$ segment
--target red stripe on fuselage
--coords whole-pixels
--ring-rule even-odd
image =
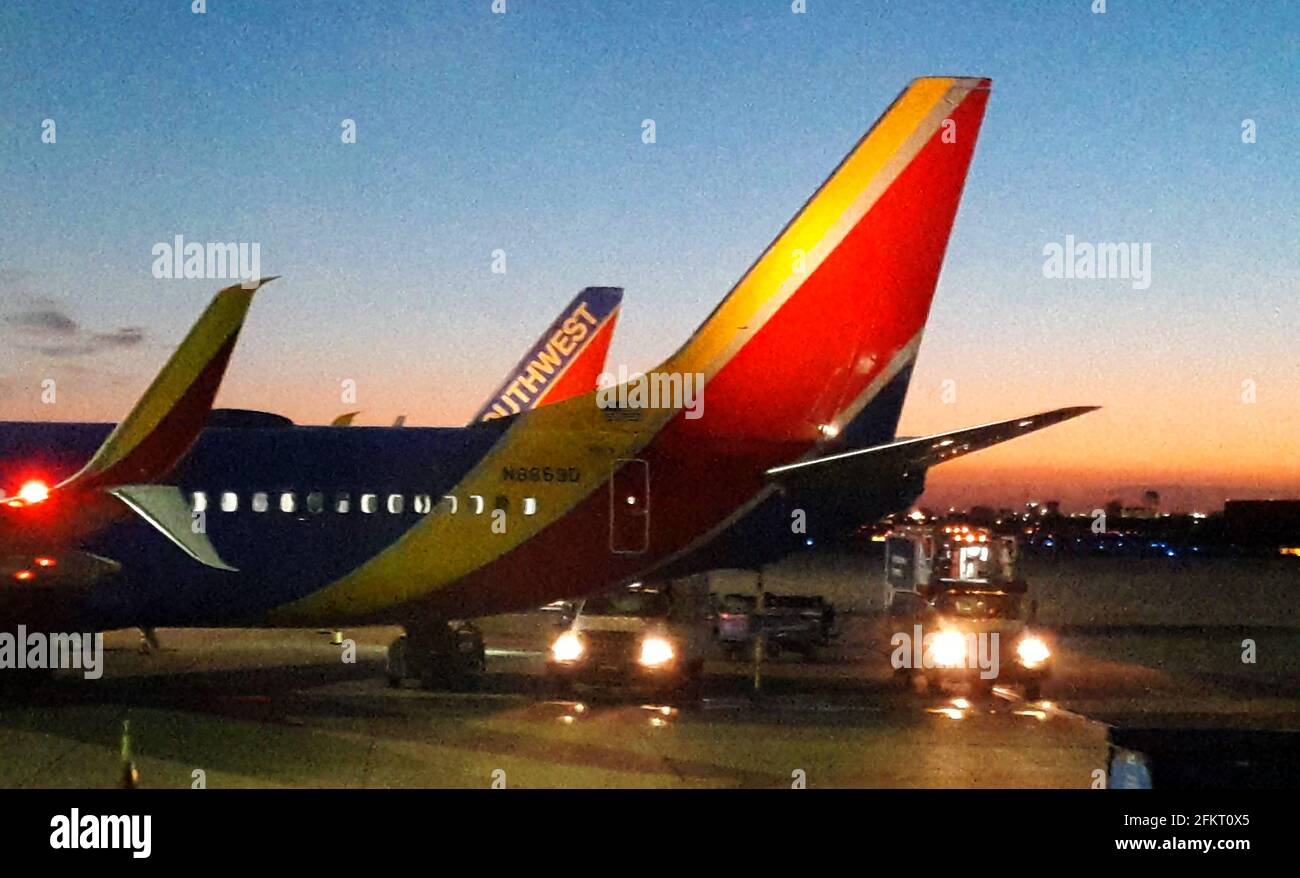
[[[827,418],[859,396],[925,324],[988,92],[974,90],[951,115],[959,135],[956,143],[943,143],[937,132],[832,253],[733,358],[707,383],[703,418],[691,421],[679,414],[639,455],[651,465],[651,542],[647,553],[629,556],[608,552],[610,503],[607,483],[557,522],[511,552],[423,600],[416,611],[452,617],[470,617],[529,608],[556,597],[595,593],[635,577],[712,530],[765,488],[765,469],[798,458],[814,445],[818,418]]]

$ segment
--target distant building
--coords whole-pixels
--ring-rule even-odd
[[[1224,505],[1224,520],[1229,539],[1236,545],[1262,547],[1300,547],[1300,500],[1229,500]]]

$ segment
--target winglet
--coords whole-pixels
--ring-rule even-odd
[[[219,291],[129,414],[124,418],[81,470],[57,487],[85,490],[128,484],[155,482],[167,474],[196,440],[206,422],[255,291],[276,277],[268,277],[247,286],[236,284]]]

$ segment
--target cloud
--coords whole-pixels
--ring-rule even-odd
[[[59,335],[68,335],[75,334],[79,328],[77,323],[66,315],[58,311],[52,309],[48,310],[34,310],[10,315],[5,319],[8,324],[21,328],[38,330]]]
[[[87,330],[56,306],[42,303],[38,306],[5,315],[4,323],[18,332],[19,338],[16,344],[19,348],[35,351],[53,358],[86,356],[103,350],[133,347],[142,343],[146,336],[143,328],[135,326],[106,331]]]

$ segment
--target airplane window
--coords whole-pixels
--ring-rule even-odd
[[[362,512],[368,514],[374,513],[378,509],[377,495],[373,494],[361,494],[360,507]]]
[[[221,509],[225,512],[235,512],[238,508],[238,497],[236,493],[227,491],[222,493],[221,500]]]
[[[268,507],[268,496],[266,492],[257,492],[253,494],[251,501],[251,506],[254,512],[262,513],[267,511]]]
[[[526,516],[530,516],[535,514],[537,510],[537,499],[533,497],[528,497],[523,500],[523,514]]]
[[[323,512],[325,507],[324,495],[320,492],[311,492],[307,498],[307,507],[309,512],[316,514]]]
[[[419,494],[414,496],[413,501],[413,507],[415,513],[422,514],[426,514],[432,511],[432,498],[426,494]]]
[[[509,502],[508,498],[502,495],[498,495],[495,499],[493,509],[508,512],[509,508]]]
[[[470,495],[474,510],[474,514],[478,515],[483,513],[485,506],[484,498],[480,495]]]
[[[194,512],[202,512],[206,510],[208,506],[207,496],[205,492],[199,491],[192,494],[192,507]]]
[[[403,495],[397,494],[390,494],[387,499],[387,509],[390,514],[399,514],[403,511],[404,501]]]
[[[334,508],[336,513],[345,514],[350,511],[350,495],[345,492],[341,492],[336,495]]]
[[[449,514],[455,514],[458,509],[458,502],[456,497],[452,495],[444,495],[442,499],[442,506],[446,509]]]
[[[280,495],[279,507],[281,511],[285,513],[294,513],[297,508],[297,503],[296,494],[292,492],[285,492]]]

